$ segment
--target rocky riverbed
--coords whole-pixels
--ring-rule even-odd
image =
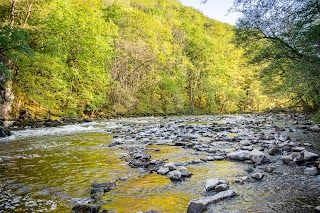
[[[188,116],[153,118],[127,118],[56,127],[14,131],[12,136],[0,142],[0,212],[20,211],[65,212],[111,212],[277,212],[315,212],[320,203],[320,177],[319,173],[320,129],[318,125],[312,123],[306,115],[270,114],[259,115]]]

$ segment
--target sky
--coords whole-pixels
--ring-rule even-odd
[[[201,0],[180,0],[181,3],[187,6],[191,6],[197,9],[202,12],[207,16],[216,20],[234,25],[235,25],[237,19],[239,15],[236,13],[229,13],[228,15],[228,10],[232,7],[233,3],[233,0],[208,0],[207,3],[203,4],[202,5]]]

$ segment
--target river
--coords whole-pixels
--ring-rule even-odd
[[[312,176],[304,174],[304,169],[310,165],[306,163],[302,165],[284,164],[281,157],[289,153],[283,151],[276,156],[270,156],[269,162],[255,166],[248,162],[230,161],[226,159],[212,160],[212,156],[220,156],[225,158],[226,154],[235,150],[245,143],[268,154],[268,145],[290,141],[293,145],[320,154],[320,129],[302,115],[273,114],[249,115],[197,116],[146,117],[140,118],[123,118],[46,128],[27,128],[23,130],[14,131],[13,135],[0,141],[0,212],[71,212],[74,205],[93,203],[89,193],[93,184],[115,181],[117,185],[114,189],[104,194],[94,205],[99,205],[101,210],[111,210],[118,213],[137,212],[186,212],[190,201],[207,195],[204,189],[205,181],[210,178],[224,179],[229,182],[229,187],[236,192],[237,196],[209,206],[205,212],[315,212],[315,206],[320,206],[320,175]],[[149,154],[152,160],[157,159],[184,165],[194,175],[182,181],[172,181],[166,176],[148,172],[141,168],[131,168],[126,160],[132,148],[140,149]],[[271,165],[274,171],[266,173],[261,181],[249,181],[238,184],[237,179],[248,175],[248,168],[264,172],[266,165]]]

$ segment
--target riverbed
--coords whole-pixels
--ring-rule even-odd
[[[120,213],[135,212],[186,212],[190,201],[208,195],[204,189],[205,181],[211,178],[225,179],[236,196],[208,206],[206,212],[315,212],[315,207],[320,205],[320,175],[306,175],[305,169],[313,165],[309,163],[297,164],[293,163],[285,164],[282,159],[290,151],[285,149],[276,155],[269,156],[268,150],[273,144],[287,143],[292,147],[320,154],[320,129],[304,115],[276,114],[248,114],[245,115],[195,116],[146,117],[138,118],[122,118],[56,127],[30,128],[13,132],[13,135],[0,141],[0,212],[72,212],[72,208],[77,205],[89,205],[99,206],[100,212],[107,210]],[[128,165],[128,157],[131,149],[139,149],[151,156],[151,160],[158,160],[165,163],[173,163],[184,166],[194,175],[180,181],[173,181],[165,175],[160,175],[140,167],[133,168]],[[228,153],[244,149],[258,149],[266,154],[268,161],[260,164],[248,161],[231,161],[226,157]],[[116,183],[117,187],[105,193],[97,200],[93,200],[90,192],[92,185],[111,181]],[[253,172],[264,172],[264,178],[259,181],[250,180],[238,183],[242,177],[249,176]],[[272,171],[265,172],[266,166],[272,166]]]

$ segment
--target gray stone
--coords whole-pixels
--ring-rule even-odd
[[[30,188],[26,187],[21,187],[23,188],[19,188],[16,192],[17,195],[23,195],[27,194],[32,190]]]
[[[176,165],[173,163],[168,163],[163,166],[169,168],[170,171],[176,170]]]
[[[4,162],[3,158],[0,157],[0,163],[3,163]]]
[[[320,206],[316,206],[315,209],[315,210],[317,213],[320,212]]]
[[[263,173],[255,173],[251,175],[252,178],[259,181],[263,179],[264,175]]]
[[[227,190],[227,191],[220,192],[215,195],[201,198],[197,200],[192,200],[188,205],[188,209],[187,213],[200,213],[206,210],[207,206],[211,204],[219,202],[219,201],[229,197],[231,197],[235,195],[235,192],[231,190]]]
[[[274,171],[274,167],[271,165],[267,165],[264,169],[264,171],[270,173]]]
[[[268,151],[269,155],[273,156],[281,153],[281,149],[277,147],[271,147]]]
[[[207,156],[206,159],[206,161],[214,161],[216,159],[212,156]]]
[[[224,184],[220,184],[215,187],[215,191],[217,192],[226,191],[229,187],[225,182]]]
[[[301,152],[305,150],[305,148],[303,147],[293,147],[292,150],[294,152]]]
[[[255,163],[261,163],[265,157],[264,153],[256,149],[255,149],[251,151],[250,154],[250,159]]]
[[[227,158],[232,159],[230,160],[235,160],[242,161],[249,160],[250,158],[250,152],[246,150],[237,150],[239,151],[235,151],[227,154]]]
[[[181,172],[179,171],[175,170],[170,172],[166,175],[172,180],[175,181],[179,181],[181,178]]]
[[[181,176],[184,177],[188,177],[192,176],[192,173],[188,171],[186,167],[182,166],[181,166],[177,168],[179,172],[180,171],[181,172]]]
[[[212,157],[216,160],[224,160],[226,158],[223,156],[214,156]]]
[[[168,167],[160,167],[158,171],[156,172],[161,175],[165,175],[170,171]]]
[[[289,162],[293,161],[292,154],[288,155],[282,157],[282,161],[286,164],[291,163]]]
[[[303,160],[306,161],[313,161],[318,160],[316,159],[320,156],[318,154],[306,151],[304,151],[302,152]]]
[[[205,189],[206,191],[210,191],[215,189],[215,188],[219,183],[219,179],[208,179],[207,181],[206,179]]]
[[[244,150],[252,151],[253,149],[253,147],[251,146],[242,146],[241,149]]]
[[[304,174],[312,176],[314,176],[318,175],[318,169],[315,167],[309,167],[311,168],[307,168],[304,170]]]

